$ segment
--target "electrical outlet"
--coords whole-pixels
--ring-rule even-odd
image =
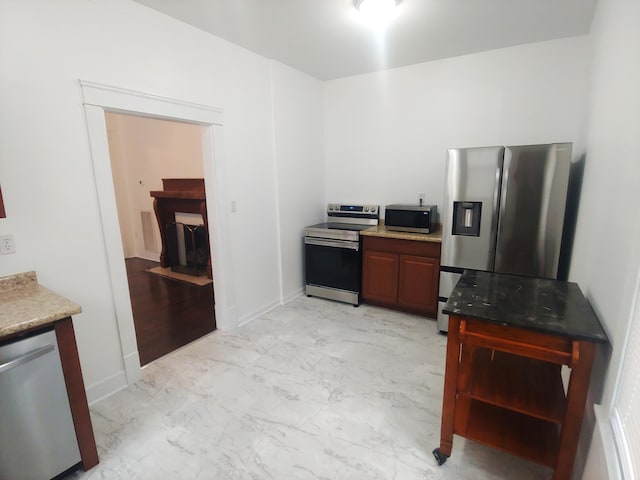
[[[0,236],[0,254],[12,254],[16,252],[14,239],[12,234],[8,234]]]

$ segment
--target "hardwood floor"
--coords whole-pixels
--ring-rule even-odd
[[[165,278],[146,271],[159,265],[159,263],[139,258],[128,258],[126,264],[138,348],[141,364],[144,365],[216,329],[215,319],[213,285],[199,286]]]

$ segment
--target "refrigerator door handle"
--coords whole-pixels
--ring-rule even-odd
[[[506,202],[501,201],[508,197],[507,193],[509,181],[509,167],[511,158],[509,150],[505,148],[502,171],[498,173],[500,177],[496,185],[496,190],[495,195],[498,215],[495,223],[493,226],[492,237],[495,243],[493,247],[494,257],[492,270],[495,270],[500,261],[499,257],[501,253],[500,249],[501,241],[502,222],[504,221],[506,206]]]
[[[504,206],[501,200],[506,196],[503,190],[506,186],[508,175],[506,166],[507,160],[507,152],[503,149],[503,157],[498,168],[496,170],[496,181],[494,185],[493,200],[495,215],[494,219],[491,224],[490,241],[490,253],[489,270],[493,271],[497,262],[498,249],[500,233],[500,224],[504,210]]]

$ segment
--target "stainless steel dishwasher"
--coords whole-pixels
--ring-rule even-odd
[[[49,331],[35,335],[0,344],[0,479],[23,480],[43,480],[50,479],[79,464],[81,460],[64,379],[55,332]]]

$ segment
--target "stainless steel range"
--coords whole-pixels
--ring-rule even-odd
[[[327,222],[307,227],[304,232],[305,254],[306,294],[353,304],[357,306],[360,302],[362,263],[362,249],[360,231],[378,225],[379,205],[351,205],[329,204],[327,208]]]

